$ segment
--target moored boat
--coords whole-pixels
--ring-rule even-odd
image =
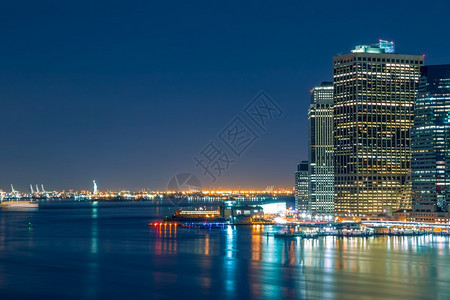
[[[291,233],[285,232],[283,233],[276,233],[275,232],[274,237],[279,238],[289,238],[302,237],[303,235],[302,233],[298,232]]]
[[[1,208],[14,209],[36,209],[40,206],[39,205],[37,202],[31,201],[27,201],[20,200],[16,201],[5,201],[1,202],[0,206]]]
[[[312,238],[312,239],[320,237],[319,236],[319,234],[315,232],[306,232],[301,236],[304,238]]]

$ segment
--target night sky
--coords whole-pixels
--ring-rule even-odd
[[[28,184],[43,184],[48,189],[90,189],[95,178],[101,190],[165,189],[171,177],[180,172],[194,173],[200,180],[203,187],[264,188],[268,186],[292,188],[296,163],[307,158],[307,114],[310,87],[332,79],[332,55],[349,52],[356,44],[376,43],[379,38],[395,41],[397,53],[426,54],[426,64],[450,64],[450,3],[442,1],[276,1],[255,1],[189,2],[162,1],[152,4],[147,1],[56,1],[3,1],[0,5],[0,104],[0,189],[9,191],[11,182],[19,190],[28,190]],[[238,116],[249,126],[257,137],[238,157],[221,143],[219,135]],[[211,141],[234,161],[214,182],[193,161]],[[244,109],[260,91],[265,91],[284,113],[266,122],[263,131],[245,115]]]

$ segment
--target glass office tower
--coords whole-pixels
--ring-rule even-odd
[[[437,222],[447,223],[450,221],[448,208],[450,191],[450,65],[437,65],[435,66],[426,66],[421,69],[421,77],[419,85],[419,91],[415,106],[414,125],[412,131],[412,189],[413,209],[411,215],[412,221]]]
[[[335,198],[335,213],[340,216],[371,216],[381,214],[385,211],[392,211],[411,208],[411,129],[413,122],[413,108],[420,75],[419,70],[425,60],[422,56],[395,54],[393,42],[380,41],[379,45],[367,45],[357,46],[351,53],[334,57],[334,130],[335,180],[334,186]]]
[[[308,161],[303,161],[297,165],[297,170],[295,173],[295,205],[298,211],[305,214],[309,214],[309,207],[308,184]]]
[[[334,214],[334,188],[333,190],[334,176],[333,135],[333,82],[324,82],[319,86],[314,87],[311,91],[311,103],[308,111],[309,129],[309,212],[315,217],[322,219],[327,219]]]

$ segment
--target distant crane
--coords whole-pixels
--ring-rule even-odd
[[[15,194],[13,193],[17,192],[15,191],[13,186],[11,183],[11,193]]]
[[[40,193],[38,185],[36,183],[36,190],[38,194]]]
[[[31,195],[32,194],[34,194],[34,192],[32,184],[30,184]]]
[[[41,184],[41,192],[45,193],[45,190],[43,184]]]

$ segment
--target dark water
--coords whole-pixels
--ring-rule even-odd
[[[140,204],[130,205],[119,204],[108,207],[96,208],[68,207],[27,212],[0,211],[0,299],[18,298],[37,299],[93,299],[97,298],[192,299],[214,298],[221,299],[450,299],[450,246],[448,238],[426,236],[420,237],[339,238],[329,237],[312,240],[279,240],[267,236],[267,232],[273,232],[279,229],[269,226],[240,227],[223,230],[190,230],[178,227],[147,227],[152,216],[163,216],[169,213],[168,207],[151,207]]]

